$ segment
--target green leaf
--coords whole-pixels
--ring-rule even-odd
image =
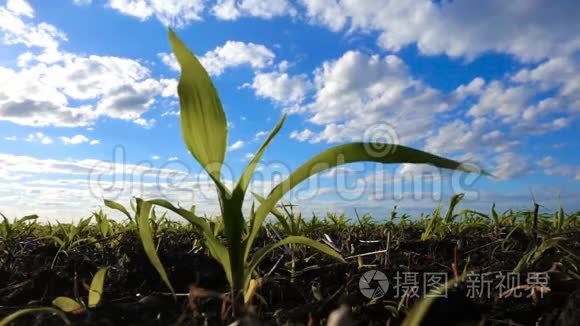
[[[500,220],[497,212],[495,208],[497,204],[493,203],[491,209],[491,214],[495,225],[499,225],[501,221]]]
[[[61,310],[68,313],[81,311],[85,309],[84,308],[80,303],[73,299],[68,297],[60,296],[55,298],[52,302],[53,305],[57,307]]]
[[[275,207],[273,207],[270,213],[272,213],[277,219],[282,226],[282,227],[288,234],[292,234],[292,229],[285,219],[283,214]],[[265,198],[253,192],[252,193],[252,194],[258,201],[261,205],[265,200]]]
[[[330,168],[345,164],[359,162],[374,162],[386,164],[401,163],[429,164],[441,168],[454,169],[469,172],[473,172],[487,174],[486,172],[473,166],[463,164],[459,162],[438,156],[419,150],[400,145],[368,143],[349,143],[331,148],[323,152],[306,162],[296,170],[284,181],[273,189],[267,198],[260,206],[256,212],[255,223],[252,228],[246,244],[245,255],[247,257],[250,251],[258,231],[267,215],[276,204],[286,193],[311,176]],[[368,148],[386,148],[391,148],[382,155],[379,155]]]
[[[214,180],[220,180],[221,167],[223,163],[227,144],[227,121],[218,94],[207,72],[198,60],[173,31],[169,28],[169,38],[173,52],[181,68],[181,73],[178,88],[178,92],[180,104],[180,116],[182,136],[187,147],[196,159]]]
[[[37,308],[33,308],[21,309],[5,317],[4,319],[0,320],[0,326],[8,326],[17,319],[25,315],[32,314],[48,313],[57,315],[60,319],[61,318],[66,325],[70,324],[69,320],[64,312],[55,308],[49,307],[39,307]]]
[[[332,257],[341,262],[346,263],[343,257],[331,247],[312,239],[302,236],[289,236],[275,243],[266,246],[258,250],[253,256],[248,266],[245,271],[246,274],[244,280],[245,284],[244,289],[246,289],[252,276],[252,274],[259,263],[273,250],[281,246],[289,244],[300,244],[305,245]]]
[[[88,305],[90,309],[98,305],[101,299],[103,291],[106,274],[109,268],[108,266],[100,269],[97,272],[94,276],[91,282],[88,299]]]
[[[246,191],[257,164],[260,160],[268,146],[280,130],[286,118],[286,114],[284,114],[265,140],[252,159],[242,174],[235,187],[233,191],[234,196],[239,196],[241,201],[243,201]]]
[[[131,222],[133,220],[131,216],[124,206],[114,201],[105,199],[104,202],[105,205],[110,208],[113,209],[117,210],[121,212],[128,217]]]
[[[453,213],[455,208],[464,197],[464,193],[458,193],[460,194],[455,194],[451,199],[444,220],[446,224],[452,223],[455,216]]]
[[[39,218],[39,216],[35,214],[33,215],[28,215],[23,217],[18,220],[18,222],[24,222],[32,220],[35,220]]]
[[[159,274],[163,281],[173,294],[176,294],[170,282],[164,267],[159,258],[156,251],[156,247],[154,241],[149,223],[149,217],[152,205],[149,201],[144,201],[141,203],[140,212],[138,218],[138,224],[139,234],[146,254],[152,264]]]
[[[213,257],[224,267],[228,280],[231,280],[231,272],[230,267],[229,254],[226,247],[220,243],[214,234],[206,220],[195,215],[192,211],[173,206],[169,201],[162,199],[154,199],[149,201],[152,204],[157,205],[174,212],[188,221],[192,224],[200,228],[204,237],[205,243]]]

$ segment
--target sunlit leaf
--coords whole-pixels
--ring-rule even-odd
[[[149,217],[152,206],[151,202],[144,201],[141,203],[140,212],[138,218],[138,226],[140,238],[144,248],[144,250],[151,263],[157,271],[163,281],[173,294],[175,294],[174,290],[170,282],[164,267],[159,258],[157,254],[155,243],[152,234],[149,222]]]
[[[246,244],[245,256],[247,256],[250,250],[256,235],[259,229],[267,215],[280,199],[289,191],[306,179],[318,173],[340,165],[358,162],[374,162],[386,164],[401,163],[429,164],[441,168],[453,169],[468,172],[482,173],[486,174],[486,172],[476,167],[438,156],[419,150],[400,145],[365,143],[350,143],[331,148],[319,154],[305,163],[297,169],[284,181],[275,187],[270,193],[266,199],[260,206],[256,212],[255,223],[251,231]],[[381,155],[377,155],[377,153],[369,150],[369,148],[390,148]]]
[[[192,224],[200,228],[204,237],[206,245],[212,255],[224,268],[228,280],[231,280],[232,275],[231,274],[229,254],[226,247],[221,244],[214,234],[206,220],[195,215],[191,210],[187,210],[182,208],[176,207],[166,200],[162,199],[154,199],[149,201],[151,203],[162,207],[172,211],[187,220]]]
[[[180,116],[182,136],[187,147],[196,159],[214,180],[220,180],[220,173],[226,151],[227,141],[227,124],[225,114],[217,92],[207,72],[198,60],[173,31],[169,28],[169,38],[173,52],[181,68],[181,73],[178,88],[180,107]]]
[[[124,206],[114,201],[105,199],[104,202],[105,205],[110,208],[113,209],[117,210],[121,212],[126,216],[127,216],[130,221],[132,221],[133,220],[131,216]]]
[[[256,166],[259,162],[265,151],[271,142],[280,130],[285,120],[286,116],[284,114],[277,124],[270,133],[261,146],[255,154],[248,165],[245,169],[242,175],[234,188],[233,192],[234,196],[240,196],[242,201],[245,194],[250,181],[253,174]]]
[[[89,308],[93,308],[99,304],[102,296],[104,285],[106,274],[109,268],[110,267],[103,267],[96,272],[91,282],[88,299],[88,304]]]
[[[77,312],[84,310],[84,308],[80,303],[73,299],[68,297],[60,296],[52,300],[52,304],[57,307],[62,311],[70,313]]]
[[[446,215],[444,219],[445,223],[450,223],[452,222],[455,215],[453,213],[455,208],[464,197],[464,193],[458,193],[460,194],[456,194],[451,198]]]
[[[302,236],[289,236],[275,243],[266,246],[258,250],[253,256],[246,270],[246,273],[244,281],[246,287],[252,276],[253,272],[259,263],[273,250],[281,246],[289,244],[301,244],[312,248],[318,251],[334,258],[339,261],[344,263],[346,262],[342,256],[332,248],[329,246],[312,239]]]

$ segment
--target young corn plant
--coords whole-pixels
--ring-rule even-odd
[[[0,238],[5,241],[6,241],[18,238],[18,237],[30,235],[34,230],[34,228],[38,225],[36,221],[39,217],[37,215],[33,215],[25,216],[21,218],[15,218],[11,223],[9,220],[4,214],[0,213],[3,219],[0,225]]]
[[[471,172],[482,173],[480,169],[422,151],[399,145],[357,142],[340,145],[329,149],[312,158],[297,169],[285,180],[272,189],[268,196],[263,199],[257,209],[250,210],[249,225],[247,225],[242,209],[247,190],[256,166],[263,154],[283,125],[285,116],[281,118],[242,173],[240,178],[230,191],[221,179],[221,171],[227,146],[227,122],[219,96],[208,74],[198,60],[170,28],[169,33],[170,44],[181,69],[178,91],[180,107],[180,121],[183,141],[192,155],[205,170],[216,186],[224,225],[224,240],[218,239],[211,230],[207,220],[196,216],[193,212],[174,206],[166,200],[158,199],[143,202],[139,211],[138,227],[144,246],[149,258],[168,287],[173,291],[171,284],[151,242],[151,232],[149,227],[148,218],[152,205],[157,205],[173,211],[198,227],[204,237],[205,243],[210,253],[224,268],[235,302],[239,302],[242,298],[247,302],[256,288],[249,285],[255,283],[255,269],[265,256],[277,248],[289,244],[299,244],[311,247],[340,261],[345,262],[343,258],[329,246],[300,235],[290,235],[283,239],[259,249],[254,248],[254,242],[265,220],[285,194],[310,177],[318,173],[343,164],[359,162],[431,164],[441,168],[456,169]],[[368,148],[386,148],[392,149],[382,154],[378,154]]]
[[[102,298],[106,274],[109,268],[108,266],[100,269],[94,275],[89,288],[88,298],[86,303],[82,300],[78,298],[73,298],[62,296],[56,297],[52,302],[53,307],[42,307],[21,309],[5,317],[4,319],[0,320],[0,326],[7,326],[12,324],[17,319],[26,315],[34,314],[47,313],[58,316],[67,326],[71,323],[67,317],[66,313],[71,313],[75,314],[84,313],[91,309],[96,308],[99,304]]]
[[[51,265],[51,269],[53,267],[61,253],[66,255],[71,250],[80,244],[90,239],[84,234],[91,222],[92,216],[85,219],[80,219],[77,224],[67,224],[58,222],[58,228],[51,231],[53,231],[47,238],[53,241],[59,248],[55,256]]]

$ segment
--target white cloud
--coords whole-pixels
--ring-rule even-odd
[[[511,54],[523,60],[539,60],[554,55],[572,53],[580,49],[580,12],[576,1],[572,0],[549,2],[521,0],[512,1],[508,4],[501,0],[495,0],[476,2],[454,1],[437,3],[429,0],[411,1],[378,1],[316,0],[301,0],[307,15],[312,22],[324,25],[335,32],[347,28],[349,32],[358,31],[366,32],[373,31],[379,32],[379,44],[387,50],[396,51],[407,45],[416,43],[421,52],[429,55],[444,54],[454,57],[461,56],[471,58],[487,51],[492,51]]]
[[[92,140],[88,143],[91,145],[96,145],[100,143],[100,141],[95,139]]]
[[[6,8],[10,11],[17,15],[21,16],[25,16],[31,18],[35,17],[34,16],[34,11],[32,7],[24,0],[7,0],[6,4]]]
[[[38,142],[42,144],[52,144],[53,142],[52,138],[46,135],[41,132],[37,132],[29,134],[25,140],[27,142]]]
[[[239,140],[235,142],[228,147],[228,151],[234,151],[242,148],[245,144],[245,142],[241,140]]]
[[[508,152],[497,156],[495,159],[497,165],[495,169],[492,174],[497,177],[501,180],[507,180],[521,177],[526,175],[532,172],[534,168],[532,164],[530,164],[530,158],[512,152]]]
[[[187,173],[181,164],[164,164],[165,168],[157,168],[144,163],[134,164],[125,163],[124,156],[114,157],[112,161],[106,161],[87,159],[72,161],[0,153],[0,165],[4,167],[0,172],[1,185],[0,190],[0,204],[5,214],[15,214],[19,216],[32,213],[39,214],[44,218],[77,219],[102,203],[103,198],[112,199],[127,204],[132,195],[147,198],[165,198],[173,202],[201,204],[201,211],[214,214],[219,210],[215,193],[215,186],[203,175]],[[69,199],[75,197],[75,202]],[[229,185],[232,181],[226,180]]]
[[[8,136],[4,138],[5,140],[10,141],[16,141],[17,139],[17,137],[15,136]]]
[[[153,127],[155,125],[156,121],[154,118],[148,119],[142,118],[138,118],[132,121],[134,122],[134,123],[143,127],[147,129],[149,129]]]
[[[153,155],[151,158],[153,159],[151,160],[159,160],[160,158],[161,157],[157,155]]]
[[[218,0],[212,9],[212,13],[221,20],[234,20],[242,16],[249,16],[269,19],[276,16],[289,15],[294,17],[297,13],[296,9],[286,0],[270,0],[266,1],[258,0]]]
[[[141,115],[149,110],[154,103],[157,96],[169,97],[174,96],[175,90],[171,87],[173,80],[165,79],[157,80],[150,77],[150,71],[135,60],[125,58],[98,56],[81,57],[68,53],[58,62],[50,65],[38,63],[16,70],[0,67],[0,119],[23,125],[36,126],[58,126],[67,127],[92,125],[100,115],[141,123]],[[83,103],[77,107],[72,107],[68,104],[73,100]]]
[[[227,69],[247,65],[251,66],[254,69],[262,69],[273,65],[275,57],[274,53],[264,45],[237,41],[233,41],[229,40],[221,46],[219,46],[212,50],[207,52],[199,58],[200,61],[209,74],[216,76],[220,75]],[[180,67],[173,53],[162,52],[157,54],[160,60],[173,71],[180,72]]]
[[[258,140],[268,135],[268,132],[266,131],[260,131],[255,134],[254,140]]]
[[[555,159],[551,156],[545,156],[536,163],[541,167],[548,168],[554,166],[556,162],[555,163]]]
[[[217,76],[223,73],[224,70],[231,67],[235,67],[243,65],[249,65],[254,69],[261,69],[272,65],[275,57],[273,52],[263,45],[251,43],[247,43],[236,41],[228,41],[222,46],[216,47],[215,49],[204,54],[200,59],[201,63],[210,74]]]
[[[247,153],[244,155],[244,159],[242,160],[247,161],[248,161],[254,158],[255,154],[253,153]]]
[[[480,88],[477,95],[475,104],[471,106],[467,112],[468,116],[478,119],[486,118],[491,123],[511,129],[518,134],[534,135],[561,129],[569,126],[571,122],[577,119],[580,113],[580,60],[571,58],[558,58],[551,59],[532,68],[525,68],[510,75],[504,80],[493,81]]]
[[[180,67],[174,54],[172,53],[171,53],[162,52],[157,54],[159,58],[162,62],[164,64],[172,70],[178,72],[180,71]]]
[[[29,51],[22,53],[17,59],[20,70],[0,66],[0,119],[22,125],[72,127],[92,125],[100,116],[107,116],[112,118],[140,122],[141,114],[149,110],[154,103],[157,96],[168,97],[176,96],[175,86],[176,81],[169,79],[158,80],[151,78],[149,69],[136,60],[109,56],[83,55],[60,51],[58,47],[60,41],[66,40],[66,36],[55,27],[45,23],[36,24],[32,21],[22,19],[35,17],[33,9],[24,0],[10,0],[5,6],[0,6],[0,29],[3,33],[4,44],[23,44],[29,47],[42,47],[42,52]],[[73,101],[78,104],[70,105]]]
[[[314,134],[315,133],[308,129],[305,129],[301,131],[292,131],[290,135],[290,138],[295,139],[301,142],[303,142],[311,138]]]
[[[331,143],[352,140],[371,140],[384,137],[385,129],[389,129],[390,142],[408,143],[426,138],[431,134],[436,113],[450,109],[449,105],[438,91],[411,77],[404,62],[396,56],[390,55],[383,57],[376,55],[368,55],[355,51],[348,51],[337,60],[324,62],[321,68],[315,71],[316,93],[312,102],[304,104],[304,109],[310,117],[309,122],[326,127],[315,135],[311,141],[317,142],[324,141]],[[373,135],[375,128],[377,135]]]
[[[484,149],[490,150],[496,152],[503,152],[508,151],[519,145],[520,142],[506,135],[501,131],[488,129],[492,126],[485,119],[475,120],[470,123],[457,119],[449,123],[438,128],[435,134],[427,139],[425,147],[427,151],[438,153],[448,153],[470,151],[476,149],[480,151]]]
[[[31,22],[28,20],[34,16],[34,12],[31,6],[25,0],[9,0],[5,6],[0,6],[0,29],[3,33],[3,43],[8,44],[22,44],[28,47],[37,47],[54,50],[59,47],[59,42],[67,39],[65,34],[52,25],[44,22],[37,24]]]
[[[178,0],[108,0],[106,6],[118,11],[122,14],[135,17],[143,21],[154,17],[164,25],[168,25],[178,27],[183,27],[188,25],[192,22],[202,20],[201,15],[204,9],[204,0],[190,0],[186,1]]]
[[[93,145],[93,140],[88,139],[87,137],[81,134],[78,134],[71,137],[68,137],[64,136],[60,137],[61,141],[66,145],[73,145],[85,143],[89,143],[89,144]]]
[[[255,90],[257,96],[271,99],[276,102],[285,105],[301,103],[312,88],[312,83],[308,80],[306,75],[301,75],[289,76],[288,74],[274,71],[275,72],[261,73],[257,73],[254,78],[252,84],[245,84],[244,87],[249,87]]]

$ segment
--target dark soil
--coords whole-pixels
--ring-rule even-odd
[[[392,283],[400,272],[417,272],[421,281],[423,273],[440,272],[452,278],[454,261],[460,274],[468,264],[468,269],[478,273],[489,272],[506,273],[511,271],[536,240],[522,233],[515,233],[506,241],[488,234],[428,241],[419,240],[421,230],[368,228],[347,233],[336,230],[317,231],[307,236],[322,240],[326,234],[345,256],[389,250],[381,253],[348,260],[350,264],[341,264],[305,248],[296,248],[295,278],[290,271],[290,257],[284,249],[275,252],[259,266],[260,275],[267,275],[242,323],[255,324],[324,325],[329,314],[344,303],[351,307],[353,323],[357,325],[399,325],[418,298],[411,296],[403,299],[390,289],[385,296],[373,301],[363,296],[359,289],[359,279],[368,270],[381,270]],[[49,306],[56,296],[66,296],[86,300],[88,284],[99,267],[111,266],[107,275],[103,300],[99,306],[82,313],[68,315],[74,325],[226,325],[233,322],[228,304],[214,297],[196,297],[194,308],[185,296],[172,297],[145,255],[136,234],[125,232],[111,241],[101,242],[99,246],[87,243],[58,256],[52,269],[51,265],[58,250],[52,242],[30,237],[0,242],[0,318],[25,307]],[[572,265],[561,260],[560,252],[547,251],[530,272],[550,271],[549,293],[545,293],[535,301],[526,295],[531,292],[523,289],[521,298],[499,298],[499,291],[493,290],[489,297],[469,299],[467,284],[450,289],[447,298],[437,299],[430,309],[424,325],[580,325],[580,286],[576,272],[565,271]],[[159,255],[177,293],[186,294],[191,288],[211,290],[220,293],[227,293],[228,287],[222,267],[203,251],[193,249],[194,234],[172,230],[162,232]],[[17,325],[62,325],[62,319],[46,314],[37,314],[19,319]],[[566,245],[570,253],[580,256],[580,233],[568,234]],[[521,273],[521,284],[526,284],[526,273]],[[272,242],[262,237],[256,244]]]

